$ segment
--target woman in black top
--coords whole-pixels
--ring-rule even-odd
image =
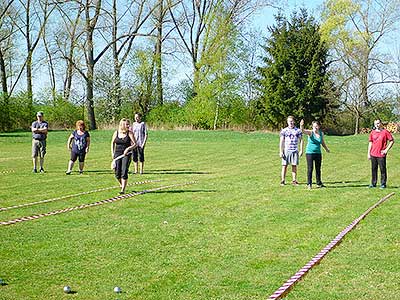
[[[123,158],[119,159],[115,162],[115,166],[114,171],[115,171],[115,175],[120,185],[121,189],[120,194],[124,194],[127,183],[129,166],[131,161],[131,152],[136,146],[136,141],[132,132],[129,131],[130,121],[124,118],[120,120],[119,126],[118,130],[114,132],[111,143],[111,152],[113,159],[121,155],[125,155]]]

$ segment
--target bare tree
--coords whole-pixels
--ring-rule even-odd
[[[332,0],[325,2],[324,15],[324,22],[322,29],[331,45],[333,58],[332,67],[342,72],[337,78],[338,84],[342,91],[344,103],[353,113],[355,120],[355,134],[359,133],[359,124],[364,113],[370,111],[373,101],[370,96],[377,87],[383,84],[400,83],[397,79],[392,76],[390,70],[392,63],[384,53],[380,47],[384,39],[394,28],[400,17],[399,0],[371,0],[366,1],[356,0],[349,0],[345,9]]]
[[[177,34],[182,44],[180,44],[182,48],[190,57],[193,70],[193,89],[195,93],[198,88],[199,82],[199,75],[200,67],[198,63],[201,57],[208,54],[201,51],[207,48],[200,46],[209,42],[206,39],[206,30],[207,26],[212,26],[209,20],[212,16],[223,12],[226,24],[231,24],[238,25],[245,21],[252,13],[262,6],[270,4],[268,1],[256,0],[168,0],[169,11],[172,19],[175,25]]]
[[[26,84],[28,98],[30,102],[30,106],[32,106],[33,97],[32,78],[32,62],[33,54],[38,45],[43,33],[48,19],[50,15],[54,8],[49,8],[49,0],[19,0],[19,5],[23,8],[24,14],[24,19],[20,19],[17,26],[25,38],[27,55],[25,60],[26,76]]]

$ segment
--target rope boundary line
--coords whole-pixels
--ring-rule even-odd
[[[5,207],[0,207],[0,212],[3,211],[19,208],[36,205],[39,204],[52,202],[65,199],[79,196],[93,193],[112,189],[120,187],[118,186],[113,186],[111,187],[101,188],[93,190],[70,195],[63,196],[49,199],[46,199],[38,201],[27,203],[16,205]],[[129,186],[144,184],[149,183],[159,182],[162,180],[145,180],[147,181],[143,181],[131,183],[126,186]]]
[[[279,288],[267,299],[272,300],[280,299],[288,294],[293,287],[298,282],[316,265],[336,246],[341,242],[346,235],[358,225],[360,221],[364,219],[371,211],[384,202],[396,193],[392,192],[379,200],[378,202],[373,205],[351,223],[343,230],[326,246],[306,264],[288,280]]]
[[[196,181],[191,181],[193,182],[189,182],[164,186],[132,193],[121,195],[111,198],[103,200],[98,201],[93,203],[78,205],[80,206],[71,207],[46,213],[35,215],[22,217],[6,221],[0,222],[0,226],[4,226],[37,219],[49,216],[56,215],[82,209],[114,202],[125,199],[144,194],[174,187],[180,186],[184,186],[196,183]]]

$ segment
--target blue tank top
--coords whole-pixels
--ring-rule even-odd
[[[79,135],[77,132],[77,130],[74,130],[72,134],[73,136],[72,151],[75,153],[81,153],[86,151],[87,145],[87,138],[91,136],[90,135],[89,132],[86,131],[85,130],[83,135]]]

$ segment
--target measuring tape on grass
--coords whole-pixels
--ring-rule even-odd
[[[341,232],[324,248],[286,282],[267,299],[272,300],[280,299],[289,293],[295,284],[299,281],[317,264],[339,243],[342,241],[346,234],[355,228],[361,220],[365,218],[371,211],[391,197],[396,193],[390,193],[381,199],[367,210],[350,224]]]
[[[194,180],[193,182],[189,182],[185,183],[168,185],[142,191],[130,193],[99,201],[93,203],[76,206],[50,212],[31,216],[22,217],[7,221],[0,222],[0,226],[10,225],[22,222],[34,220],[45,217],[69,212],[73,211],[101,205],[114,202],[125,199],[144,194],[148,193],[180,186],[184,186],[196,183]]]
[[[97,189],[85,192],[83,192],[75,194],[63,196],[49,199],[42,200],[34,202],[21,204],[7,207],[0,207],[0,212],[2,211],[31,206],[44,203],[52,202],[60,200],[79,196],[97,192],[104,191],[112,189],[119,188],[119,186],[111,186],[113,187],[109,187]],[[159,182],[162,180],[145,180],[147,181],[143,181],[131,183],[126,186],[128,186],[144,184],[149,183]]]

